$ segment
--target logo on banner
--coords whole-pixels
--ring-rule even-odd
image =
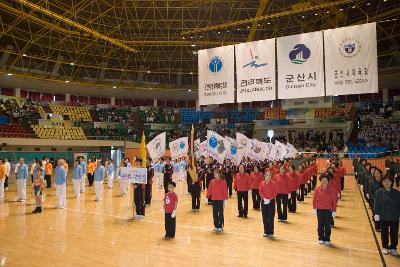
[[[310,49],[303,44],[297,44],[292,50],[289,54],[289,58],[293,64],[302,64],[306,62],[309,58],[311,54],[311,53]]]
[[[161,145],[161,141],[160,138],[159,138],[155,139],[155,140],[153,144],[153,151],[157,153],[157,154],[160,153],[161,153],[161,149],[162,149]]]
[[[208,66],[209,71],[213,74],[217,74],[221,72],[223,68],[223,59],[218,56],[216,56],[212,58],[211,59]]]
[[[256,144],[252,143],[252,149],[255,154],[259,154],[261,151],[261,146],[258,144]]]
[[[237,154],[237,150],[236,146],[231,146],[231,153],[230,151],[231,155],[236,155]]]
[[[249,53],[250,51],[251,61],[243,66],[243,68],[250,67],[252,67],[257,68],[262,67],[267,65],[267,63],[262,63],[258,64],[257,62],[259,59],[258,55],[254,55],[252,50],[250,48]]]
[[[359,41],[351,38],[347,38],[339,44],[339,51],[342,56],[347,57],[352,57],[356,56],[359,52],[361,47],[361,45]]]

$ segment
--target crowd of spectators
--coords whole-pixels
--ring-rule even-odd
[[[173,109],[171,108],[149,108],[147,109],[143,109],[139,111],[140,117],[142,122],[145,123],[173,123],[175,120],[175,114]]]
[[[28,119],[39,118],[39,114],[38,107],[41,105],[35,101],[27,99],[26,101],[18,101],[14,99],[6,99],[0,98],[0,102],[1,112],[9,117],[9,121],[13,123],[22,123],[23,118],[24,119]]]
[[[357,110],[357,115],[358,119],[363,120],[369,120],[385,118],[390,118],[392,115],[394,111],[399,111],[400,109],[400,101],[395,101],[397,102],[390,102],[386,103],[378,102],[365,102],[361,103]]]
[[[363,123],[360,131],[358,135],[358,139],[357,146],[364,146],[368,148],[375,147],[385,147],[389,150],[398,150],[400,147],[400,121],[376,121],[369,124]]]

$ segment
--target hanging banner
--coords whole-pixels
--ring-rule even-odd
[[[322,31],[314,32],[278,38],[277,43],[278,71],[278,99],[290,99],[314,97],[324,96],[323,56],[323,42]]]
[[[377,49],[376,23],[365,24],[340,28],[332,29],[324,31],[325,65],[326,89],[326,95],[346,95],[353,94],[378,93],[378,72]]]
[[[229,147],[228,152],[226,156],[226,158],[232,160],[230,161],[236,162],[237,152],[237,141],[235,139],[225,136],[225,138],[229,143]]]
[[[274,159],[272,158],[271,155],[273,144],[271,143],[264,143],[265,156],[267,158],[265,159],[272,160]]]
[[[247,144],[249,139],[244,135],[240,133],[237,132],[236,135],[237,146],[237,150],[236,165],[239,165],[246,154],[247,148]]]
[[[235,51],[237,80],[236,85],[237,91],[237,102],[267,101],[276,99],[275,86],[276,86],[275,77],[275,39],[270,39],[266,40],[263,40],[235,45]]]
[[[159,160],[158,159],[158,158],[163,156],[165,152],[166,146],[166,133],[164,132],[158,135],[151,141],[146,146],[153,161]]]
[[[202,142],[201,141],[199,148],[200,156],[208,157],[207,156],[209,155],[207,149],[207,140],[206,140]]]
[[[215,159],[220,163],[222,164],[225,158],[227,153],[230,146],[229,142],[223,137],[220,135],[212,131],[208,130],[207,131],[207,148],[209,156],[211,156]]]
[[[210,49],[200,50],[198,52],[198,71],[199,75],[198,79],[199,97],[199,104],[203,105],[229,103],[234,103],[234,45],[219,47]]]
[[[188,154],[188,137],[184,137],[180,138],[170,142],[169,145],[172,160],[174,160],[184,156],[187,156]]]

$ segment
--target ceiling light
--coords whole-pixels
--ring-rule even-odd
[[[240,31],[242,29],[239,28],[236,30]]]
[[[182,37],[183,40],[185,40],[185,37]]]
[[[189,38],[193,39],[195,37],[192,36]]]
[[[190,72],[190,74],[193,74],[193,72]]]
[[[368,6],[372,3],[368,3],[366,5]]]
[[[269,22],[266,24],[270,25],[272,23]]]
[[[316,13],[313,15],[317,16],[319,14]]]
[[[195,47],[196,45],[195,44],[191,44],[191,47]]]
[[[247,26],[247,29],[250,29],[250,26]]]
[[[116,89],[118,87],[114,86],[113,85],[113,89]]]
[[[219,34],[220,34],[220,31],[216,32]]]
[[[343,8],[338,9],[341,11],[343,11]]]
[[[24,53],[22,56],[26,57],[28,55]]]
[[[202,35],[200,35],[199,38],[202,38]]]
[[[262,25],[260,24],[256,25],[259,27]]]
[[[67,80],[64,82],[68,83],[71,81]]]
[[[301,18],[305,19],[303,18],[305,18],[304,14]]]
[[[193,90],[189,89],[188,92],[191,92]]]
[[[356,5],[352,6],[353,10],[356,6],[354,6]]]
[[[10,73],[7,73],[7,76],[12,76],[14,74]]]
[[[152,71],[148,70],[147,73],[150,73]]]
[[[329,14],[329,10],[325,12],[327,13],[325,14]]]
[[[72,62],[69,64],[72,66],[76,65]]]

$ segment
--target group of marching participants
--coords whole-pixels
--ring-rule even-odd
[[[400,170],[397,164],[389,164],[386,175],[383,175],[382,170],[377,167],[372,165],[364,159],[355,158],[353,161],[357,182],[365,200],[368,204],[372,213],[372,219],[374,223],[375,231],[381,233],[382,251],[383,254],[390,254],[394,256],[400,256],[397,250],[400,216],[400,192],[393,187],[396,180],[397,185],[400,174]]]
[[[210,158],[201,157],[198,163],[198,177],[192,181],[190,190],[192,197],[192,212],[198,212],[200,207],[200,195],[202,184],[207,190],[205,204],[211,204],[213,209],[214,227],[214,232],[222,232],[224,228],[224,207],[235,190],[237,195],[238,218],[248,218],[248,210],[249,194],[251,193],[253,210],[261,210],[264,228],[263,236],[274,240],[274,227],[275,209],[277,210],[278,222],[286,223],[288,219],[288,213],[296,213],[297,203],[304,203],[304,198],[314,190],[313,208],[318,220],[318,243],[330,245],[331,228],[334,224],[334,218],[336,214],[337,202],[340,198],[344,187],[344,180],[345,170],[340,161],[335,159],[329,161],[326,171],[320,177],[321,184],[317,189],[317,166],[315,158],[304,159],[296,168],[290,160],[276,161],[267,161],[260,162],[244,159],[237,168],[228,158],[222,165]]]

